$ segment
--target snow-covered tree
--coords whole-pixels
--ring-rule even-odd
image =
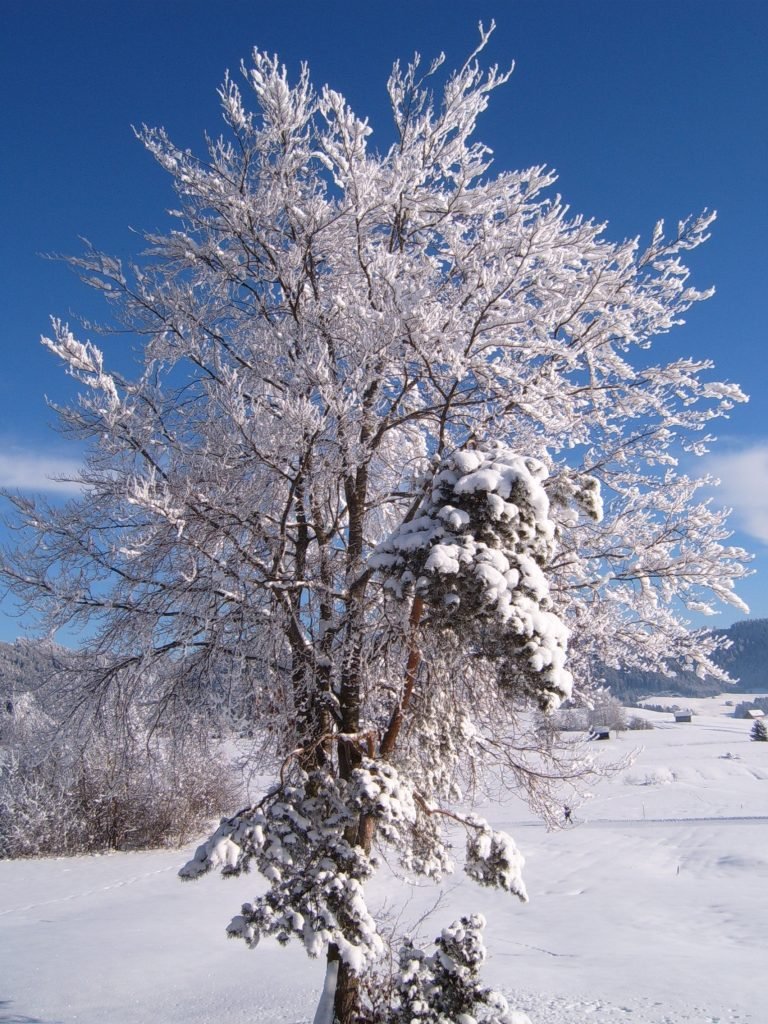
[[[480,914],[455,921],[435,939],[435,953],[428,954],[408,940],[399,950],[398,967],[394,981],[396,992],[390,1014],[382,1018],[382,1024],[443,1024],[455,1021],[473,1021],[477,1024],[517,1024],[524,1019],[520,1014],[513,1015],[504,996],[493,990],[482,987],[479,981],[479,971],[487,953],[481,935],[486,922]]]
[[[478,63],[479,50],[432,95],[442,63],[395,65],[388,86],[395,127],[394,141],[374,150],[371,129],[331,87],[315,91],[305,66],[294,84],[277,59],[257,50],[243,74],[253,109],[229,75],[219,91],[227,130],[200,157],[174,144],[162,129],[143,128],[139,138],[172,179],[179,199],[172,231],[147,235],[147,252],[131,266],[90,248],[71,263],[111,304],[114,330],[136,338],[142,369],[132,378],[110,369],[101,349],[56,319],[45,343],[82,387],[79,403],[58,409],[64,429],[90,446],[82,474],[83,496],[62,506],[13,497],[22,540],[1,566],[5,581],[50,630],[87,623],[88,688],[94,699],[116,685],[125,699],[151,675],[159,720],[224,705],[246,715],[262,761],[280,768],[275,786],[258,804],[225,821],[185,871],[259,869],[271,886],[233,921],[229,931],[254,946],[262,933],[303,942],[311,956],[327,953],[336,1019],[349,1024],[358,1010],[360,973],[380,953],[381,939],[363,895],[378,843],[393,846],[408,871],[436,877],[450,868],[442,824],[460,824],[467,833],[467,870],[478,881],[524,897],[520,855],[509,837],[451,807],[463,781],[493,764],[553,821],[563,804],[556,785],[577,781],[585,767],[530,731],[527,707],[550,711],[565,697],[587,696],[595,664],[669,670],[677,664],[721,675],[709,660],[718,640],[686,629],[685,610],[710,611],[719,600],[742,607],[732,587],[743,574],[743,552],[729,545],[725,516],[700,495],[708,481],[681,470],[707,449],[711,422],[744,398],[738,386],[712,381],[707,361],[653,362],[648,347],[709,293],[693,288],[681,256],[706,240],[712,214],[686,219],[668,236],[660,222],[648,240],[608,241],[602,225],[569,213],[545,167],[491,173],[491,150],[473,138],[477,120],[510,73]]]
[[[38,669],[39,677],[20,683],[7,673],[8,661],[0,669],[0,858],[54,855],[187,843],[209,825],[211,818],[242,798],[241,780],[223,743],[211,737],[205,720],[194,730],[188,720],[182,733],[154,729],[152,700],[133,699],[129,708],[121,708],[119,691],[107,693],[97,707],[73,689],[69,675],[60,671],[59,662],[67,660],[67,652],[40,645],[35,649],[19,644],[10,651],[27,671]]]

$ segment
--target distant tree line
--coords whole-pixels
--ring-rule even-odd
[[[591,706],[579,705],[568,701],[554,714],[554,724],[557,729],[564,732],[578,731],[589,732],[602,728],[617,732],[621,731],[653,728],[652,723],[641,717],[628,715],[627,710],[615,696],[607,691],[599,691]]]
[[[747,718],[750,711],[757,710],[761,710],[768,715],[768,696],[764,697],[757,697],[751,701],[744,701],[735,705],[733,714],[735,718]]]

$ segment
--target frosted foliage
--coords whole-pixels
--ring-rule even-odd
[[[144,710],[137,706],[124,715],[116,699],[105,698],[95,719],[77,702],[61,669],[68,651],[41,644],[30,646],[19,644],[0,650],[0,858],[72,855],[118,849],[139,849],[186,843],[207,827],[213,815],[241,797],[237,773],[223,745],[190,722],[183,738],[172,734],[159,735],[148,726]]]
[[[467,843],[467,857],[465,869],[468,875],[483,886],[502,889],[516,895],[523,901],[527,901],[527,894],[521,873],[524,865],[524,858],[515,845],[514,841],[506,833],[492,830],[485,822],[478,820],[478,830],[470,834]]]
[[[498,992],[482,987],[479,981],[479,970],[487,955],[481,934],[486,922],[481,914],[461,918],[443,930],[435,941],[436,950],[431,955],[407,941],[399,951],[398,970],[395,977],[396,994],[394,1011],[383,1024],[515,1024],[520,1018],[511,1011],[505,998]]]
[[[370,562],[386,576],[388,586],[399,596],[414,589],[449,615],[494,617],[504,624],[516,616],[515,596],[518,591],[544,604],[548,601],[548,585],[542,569],[553,556],[555,526],[549,515],[549,502],[541,481],[548,475],[542,463],[500,448],[486,454],[474,451],[454,453],[439,465],[418,514],[402,525],[374,552]]]
[[[491,175],[489,148],[469,139],[493,93],[509,77],[494,68],[485,75],[475,57],[446,81],[442,101],[430,97],[417,63],[394,71],[389,84],[398,142],[383,153],[370,146],[372,128],[330,87],[314,91],[306,67],[294,84],[277,59],[256,50],[243,87],[228,77],[220,93],[226,129],[201,158],[173,143],[162,129],[143,128],[140,137],[177,189],[176,231],[148,237],[149,257],[135,266],[90,249],[72,263],[108,299],[120,327],[143,339],[143,367],[134,381],[106,371],[107,354],[56,319],[46,344],[83,388],[79,403],[59,410],[66,428],[92,445],[82,476],[89,497],[73,510],[17,500],[21,518],[40,539],[4,565],[7,580],[51,628],[94,616],[103,622],[93,644],[151,653],[124,665],[138,676],[155,659],[165,661],[169,690],[187,670],[177,652],[196,652],[210,674],[237,657],[276,673],[307,642],[310,666],[332,663],[320,690],[339,685],[349,607],[360,596],[345,590],[371,546],[396,531],[404,546],[416,501],[433,453],[477,457],[468,447],[493,439],[543,463],[561,553],[546,574],[560,616],[590,657],[661,668],[680,653],[692,666],[710,670],[714,637],[689,638],[679,610],[714,611],[721,601],[742,608],[733,586],[743,574],[743,552],[728,543],[726,517],[697,495],[704,481],[678,473],[677,462],[708,450],[713,422],[745,397],[735,384],[711,380],[711,364],[687,358],[656,365],[646,351],[655,335],[671,330],[706,293],[693,287],[681,258],[708,238],[712,213],[683,220],[668,234],[659,223],[648,241],[609,242],[602,225],[571,214],[558,195],[547,196],[555,175],[541,166]],[[445,587],[446,610],[470,597],[450,585],[458,562],[471,557],[477,606],[502,613],[511,592],[522,619],[534,616],[505,577],[514,569],[537,591],[537,565],[484,561],[462,535],[460,513],[473,495],[502,517],[507,500],[470,464],[462,472],[483,488],[443,503],[447,533],[417,577]],[[271,699],[256,694],[255,710],[269,717]],[[292,606],[299,599],[305,610],[295,631]],[[641,376],[631,361],[643,349]]]
[[[437,880],[453,870],[453,863],[447,851],[439,821],[430,816],[417,802],[412,784],[409,779],[389,764],[364,761],[364,766],[353,772],[351,781],[350,804],[354,809],[376,821],[376,845],[386,844],[395,850],[404,869],[412,874]]]
[[[383,944],[366,906],[362,884],[373,873],[372,861],[362,848],[349,842],[344,833],[354,819],[345,785],[316,773],[303,777],[297,785],[286,785],[276,790],[254,809],[224,820],[212,837],[196,851],[194,858],[180,871],[183,878],[191,879],[213,869],[227,876],[249,870],[252,861],[270,885],[267,893],[244,906],[228,927],[228,934],[256,947],[262,935],[274,936],[281,944],[298,937],[311,957],[325,952],[330,941],[338,947],[343,960],[355,970],[361,970],[368,958],[379,956]]]
[[[369,561],[385,577],[385,586],[399,598],[415,593],[425,598],[436,625],[466,631],[488,621],[500,627],[495,639],[517,654],[529,677],[538,673],[539,701],[544,706],[554,706],[572,693],[572,678],[565,666],[569,629],[553,610],[546,570],[556,552],[556,525],[550,514],[550,503],[544,486],[548,473],[541,461],[523,457],[498,445],[487,452],[463,450],[445,458],[437,469],[416,517],[400,526],[376,550]],[[594,516],[599,508],[599,485],[592,481],[585,490]]]
[[[316,772],[302,777],[297,784],[277,786],[261,803],[225,820],[180,872],[182,879],[194,879],[212,870],[231,877],[256,867],[269,883],[269,892],[247,905],[229,926],[228,933],[256,947],[262,935],[273,935],[282,943],[298,936],[311,957],[323,952],[332,941],[340,950],[343,959],[357,971],[381,951],[381,940],[365,905],[362,884],[374,872],[377,860],[349,838],[349,830],[361,814],[375,822],[377,843],[394,847],[410,872],[436,878],[452,868],[436,822],[416,805],[412,784],[388,764],[365,760],[347,782]]]
[[[461,801],[466,764],[473,762],[480,754],[478,743],[482,738],[478,711],[479,694],[471,714],[468,705],[473,684],[480,688],[487,677],[478,671],[474,676],[464,671],[459,658],[451,658],[452,645],[440,644],[439,651],[426,651],[421,683],[414,693],[408,714],[414,726],[402,738],[397,751],[397,765],[401,773],[418,781],[419,793],[428,800],[455,802]],[[493,685],[490,689],[495,701],[500,695]],[[454,674],[448,669],[453,664]]]
[[[232,928],[250,943],[266,933],[340,951],[337,1016],[350,1024],[351,968],[375,956],[380,944],[361,894],[377,842],[390,844],[408,870],[439,874],[449,865],[441,830],[462,785],[492,766],[551,822],[558,812],[558,779],[570,785],[588,771],[528,729],[530,705],[549,710],[570,693],[587,699],[597,663],[673,671],[677,664],[722,676],[710,659],[720,639],[688,631],[685,613],[741,604],[733,588],[744,575],[745,553],[730,543],[726,515],[701,496],[712,483],[694,469],[712,441],[712,425],[746,397],[735,384],[714,380],[710,362],[685,358],[657,362],[650,347],[710,293],[693,287],[683,258],[707,239],[713,214],[685,218],[669,233],[659,223],[647,240],[610,241],[604,225],[571,213],[545,166],[495,172],[489,148],[475,138],[481,115],[509,73],[479,62],[490,33],[482,30],[479,47],[456,73],[396,64],[388,83],[396,137],[388,148],[332,87],[315,88],[305,65],[294,79],[276,58],[255,50],[239,84],[227,76],[220,93],[225,128],[197,154],[154,127],[137,133],[177,190],[170,230],[146,235],[144,254],[131,265],[90,248],[70,262],[110,305],[104,351],[57,319],[45,343],[80,387],[78,402],[57,409],[65,433],[86,443],[81,496],[59,506],[14,495],[18,548],[0,553],[0,576],[46,631],[86,627],[87,649],[77,671],[96,706],[110,688],[127,704],[142,692],[160,730],[194,713],[252,740],[251,767],[280,772],[281,786],[260,805],[225,823],[188,871],[239,871],[252,862],[269,881],[269,891],[246,908]],[[519,891],[514,849],[458,814],[471,839],[470,868],[481,881]],[[138,371],[131,378],[110,369],[114,335],[136,339]]]

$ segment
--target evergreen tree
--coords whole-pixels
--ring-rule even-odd
[[[768,741],[768,728],[762,719],[759,719],[754,722],[751,732],[751,738],[756,741]]]

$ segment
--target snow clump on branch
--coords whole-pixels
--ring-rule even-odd
[[[415,594],[426,602],[433,626],[485,635],[485,654],[491,651],[486,638],[500,639],[508,661],[515,655],[527,671],[518,674],[521,680],[535,678],[536,697],[542,707],[553,708],[572,693],[573,679],[565,667],[569,629],[554,610],[545,570],[557,550],[557,526],[550,514],[550,501],[544,486],[548,474],[544,463],[497,445],[487,451],[458,451],[441,460],[418,514],[398,527],[373,553],[369,563],[383,575],[385,588],[398,599]],[[569,497],[574,505],[578,502],[594,519],[600,516],[599,484],[591,478]]]

